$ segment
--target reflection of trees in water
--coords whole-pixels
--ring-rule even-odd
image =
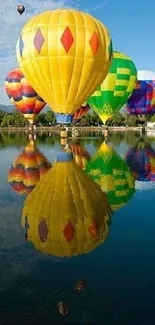
[[[119,145],[124,139],[124,133],[122,132],[118,132],[110,133],[109,131],[108,138],[108,142],[110,142],[115,145]]]
[[[133,131],[135,132],[129,131],[125,131],[127,132],[113,132],[108,134],[108,141],[115,145],[120,145],[121,142],[123,142],[129,146],[134,147],[140,139],[147,140],[148,143],[155,142],[155,138],[142,137],[142,136],[139,132]]]
[[[84,146],[90,144],[94,146],[96,148],[97,148],[101,145],[99,144],[102,144],[104,139],[103,137],[98,137],[100,138],[84,138],[74,139],[67,142],[78,144],[82,146]]]
[[[124,141],[127,145],[131,146],[135,146],[137,143],[137,141],[139,141],[141,137],[141,134],[139,132],[135,132],[129,131],[131,132],[125,132],[124,137]]]
[[[3,132],[1,133],[0,134],[0,146],[1,148],[14,146],[18,147],[25,146],[27,143],[27,134],[24,132],[15,132],[17,133],[13,132],[14,133],[8,132]]]
[[[5,132],[5,131],[0,133],[0,148],[9,147],[13,146],[20,147],[26,146],[26,145],[28,141],[28,133],[26,132]],[[40,132],[42,133],[37,133],[36,140],[37,145],[44,143],[44,144],[49,145],[53,145],[58,142],[60,141],[60,139],[59,135],[53,133],[53,134],[49,132],[44,133]]]
[[[28,132],[20,132],[2,131],[4,132],[0,132],[0,148],[15,146],[18,147],[22,147],[26,145],[28,141]],[[130,146],[135,146],[137,143],[142,137],[140,133],[138,132],[132,132],[127,131],[125,132],[109,132],[108,137],[108,142],[110,142],[114,145],[118,146],[122,142]],[[67,142],[77,143],[83,145],[90,144],[94,146],[96,148],[98,148],[100,144],[102,144],[104,137],[102,133],[102,131],[89,131],[91,132],[81,131],[83,132],[79,132],[79,138],[71,138],[71,137],[67,139]],[[53,146],[57,143],[60,143],[60,137],[59,133],[53,132],[41,131],[36,133],[36,145],[43,144],[51,146]],[[143,139],[149,143],[155,143],[155,137],[143,137]]]

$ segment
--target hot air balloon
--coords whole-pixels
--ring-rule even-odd
[[[21,16],[25,11],[25,7],[22,5],[18,5],[17,7],[17,11]]]
[[[41,152],[36,148],[35,143],[32,139],[25,148],[23,152],[17,157],[13,163],[13,164],[8,173],[8,181],[13,190],[15,190],[18,194],[22,195],[25,194],[29,194],[34,188],[43,175],[51,168],[51,165]]]
[[[132,93],[135,87],[136,80],[137,76],[137,71],[135,66],[133,62],[129,57],[122,53],[115,51],[114,50],[113,55],[112,63],[107,76],[100,86],[96,90],[92,96],[87,100],[88,104],[93,108],[103,122],[104,123],[120,110],[122,106],[126,103],[129,97]]]
[[[40,181],[34,189],[25,200],[22,216],[22,226],[26,228],[26,234],[27,240],[31,242],[36,248],[44,253],[50,254],[59,257],[69,257],[87,253],[105,241],[109,231],[111,210],[106,194],[101,191],[100,187],[96,184],[84,173],[80,167],[75,164],[70,153],[63,152],[58,154],[57,160],[49,171]]]
[[[58,124],[69,123],[72,121],[73,115],[85,101],[87,97],[91,95],[104,79],[108,72],[112,56],[112,41],[106,28],[103,24],[87,13],[82,12],[72,9],[57,9],[52,11],[44,12],[34,17],[28,21],[22,30],[18,40],[16,49],[17,59],[22,70],[27,79],[38,93],[56,114]]]
[[[79,120],[84,116],[87,114],[90,109],[90,106],[87,104],[83,105],[82,104],[81,108],[80,108],[74,113],[73,118],[73,122],[77,122]]]
[[[34,122],[36,117],[46,104],[34,90],[24,76],[21,71],[22,70],[18,68],[13,70],[7,75],[7,76],[5,80],[5,89],[8,96],[16,107],[18,111],[20,111],[29,122],[32,125]]]
[[[145,121],[145,120],[147,116],[155,113],[155,72],[154,72],[142,70],[138,71],[138,79],[133,93],[126,103],[126,108],[130,114],[137,116],[139,119]]]
[[[135,184],[133,176],[124,160],[113,150],[113,148],[104,142],[103,142],[98,151],[89,161],[86,166],[85,170],[86,174],[90,176],[96,183],[100,185],[101,189],[107,193],[108,200],[114,212],[127,204],[127,203],[132,197],[135,191]]]
[[[140,140],[135,147],[131,148],[127,153],[125,158],[128,165],[133,174],[136,181],[147,182],[151,180],[149,177],[154,169],[155,167],[153,164],[153,160],[155,160],[155,150],[144,140]]]

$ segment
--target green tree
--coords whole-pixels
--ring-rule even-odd
[[[25,118],[20,112],[16,111],[12,113],[13,121],[13,125],[16,127],[22,127],[26,125],[27,123],[26,119]]]
[[[45,125],[46,124],[45,117],[45,113],[42,113],[38,114],[35,121],[37,125]]]
[[[111,122],[111,124],[116,126],[120,126],[124,125],[124,121],[125,119],[123,115],[119,112],[118,112],[112,117]]]
[[[14,119],[12,115],[13,114],[5,114],[2,120],[1,125],[3,127],[7,127],[14,126]]]
[[[4,115],[8,114],[7,113],[1,109],[0,110],[0,126],[3,119]]]
[[[155,122],[155,115],[152,115],[150,119],[150,122]]]
[[[129,114],[127,114],[125,118],[125,125],[131,127],[132,127],[136,126],[137,122],[137,120],[136,116],[133,116]]]
[[[51,110],[50,110],[46,112],[45,115],[45,120],[49,125],[49,123],[54,124],[56,123],[56,118],[54,112]]]

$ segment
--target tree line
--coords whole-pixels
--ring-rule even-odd
[[[24,117],[20,112],[16,111],[14,111],[10,113],[0,109],[0,126],[5,128],[6,127],[23,127],[28,125],[28,123]],[[106,124],[110,126],[135,126],[140,123],[138,119],[136,117],[126,113],[121,114],[119,111],[118,113],[114,115],[112,119],[107,122]],[[48,110],[48,111],[40,113],[37,117],[35,122],[36,126],[49,126],[56,125],[56,120],[54,112],[51,111],[53,110]],[[85,126],[92,126],[101,125],[103,124],[97,114],[93,111],[92,113],[88,113],[77,122],[76,125]],[[150,116],[147,120],[154,122],[155,122],[155,114],[154,116]]]

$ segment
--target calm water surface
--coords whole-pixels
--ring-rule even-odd
[[[0,140],[0,324],[53,324],[120,325],[154,325],[155,321],[155,191],[155,137],[145,137],[141,138],[140,134],[109,134],[107,144],[103,144],[104,139],[99,133],[82,135],[82,138],[75,141],[68,140],[68,147],[65,142],[61,145],[59,137],[53,134],[38,134],[35,141],[29,142],[27,135],[18,133],[14,134],[0,133]],[[86,176],[96,181],[107,193],[108,201],[113,208],[114,212],[111,218],[107,223],[109,231],[105,239],[98,243],[98,247],[93,249],[91,245],[91,251],[86,254],[86,248],[77,234],[77,245],[81,245],[80,255],[68,258],[47,254],[44,250],[46,240],[39,239],[36,225],[31,231],[31,225],[25,230],[21,225],[23,206],[26,197],[33,193],[37,188],[40,176],[46,177],[45,173],[50,167],[49,163],[56,161],[58,153],[71,152],[77,165],[77,173],[83,173],[81,180],[86,187]],[[69,185],[73,194],[64,194],[70,204],[78,204],[78,195],[73,185],[74,181],[68,169]],[[61,316],[56,308],[59,301],[63,301],[69,306],[69,313],[65,316]],[[85,292],[75,292],[75,284],[83,278],[87,285]],[[58,200],[58,219],[63,219],[61,198],[57,190]],[[46,197],[52,194],[52,184],[43,200],[40,194],[39,201],[46,205]],[[48,252],[55,252],[56,246],[51,242],[51,248],[48,248]],[[59,166],[57,162],[57,171],[54,175],[55,179],[59,177]],[[43,225],[43,236],[46,237],[46,225]],[[62,244],[61,239],[57,244],[57,252]],[[72,245],[72,237],[67,242],[68,247]],[[80,205],[75,212],[80,214]],[[85,194],[82,199],[85,205]],[[76,254],[74,245],[72,252]],[[63,157],[59,155],[59,160]],[[62,173],[66,173],[62,168]],[[48,186],[47,182],[44,189]]]

